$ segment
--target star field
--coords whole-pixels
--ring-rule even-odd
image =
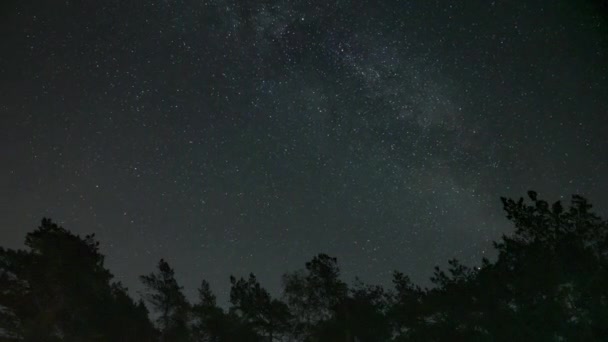
[[[369,282],[387,284],[394,269],[401,270],[423,285],[434,266],[454,256],[471,265],[490,253],[491,242],[510,230],[501,210],[499,196],[519,196],[533,188],[549,199],[583,193],[602,211],[608,203],[608,116],[608,65],[607,20],[592,2],[558,1],[460,3],[427,1],[235,1],[154,0],[142,2],[109,1],[97,2],[10,1],[2,6],[2,51],[0,58],[0,113],[2,125],[2,226],[0,238],[4,245],[20,247],[24,236],[46,215],[78,234],[96,233],[113,274],[132,289],[139,289],[137,275],[151,271],[160,257],[169,260],[189,295],[204,277],[217,289],[227,288],[229,274],[256,273],[264,286],[278,292],[281,273],[298,267],[320,251],[338,257],[348,280],[357,275]]]

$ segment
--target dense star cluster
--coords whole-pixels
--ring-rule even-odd
[[[131,289],[139,289],[138,272],[153,268],[161,257],[172,262],[185,289],[195,289],[204,275],[213,288],[226,288],[231,274],[254,272],[267,288],[278,292],[281,274],[322,251],[339,258],[346,278],[355,274],[372,283],[388,283],[393,269],[401,270],[423,285],[433,266],[454,257],[474,265],[491,250],[491,242],[510,229],[500,210],[499,195],[517,196],[532,188],[551,199],[580,192],[601,208],[608,208],[608,116],[608,34],[606,18],[593,1],[480,2],[406,1],[171,0],[129,1],[9,1],[0,4],[2,43],[0,58],[0,116],[2,132],[2,193],[0,241],[11,247],[21,247],[24,233],[33,229],[42,216],[51,217],[78,234],[96,233],[110,269]]]

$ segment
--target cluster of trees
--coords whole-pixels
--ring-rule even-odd
[[[503,199],[504,209],[515,227],[514,233],[495,243],[498,255],[494,262],[484,259],[479,267],[469,268],[452,259],[446,271],[436,268],[432,280],[434,286],[424,289],[414,285],[406,275],[395,271],[393,278],[394,288],[367,285],[358,280],[349,285],[341,280],[337,260],[324,254],[316,255],[302,270],[283,275],[283,296],[274,299],[252,274],[244,278],[231,277],[230,305],[227,310],[219,308],[206,280],[200,285],[197,302],[191,303],[186,299],[170,265],[161,259],[155,272],[140,277],[147,290],[139,301],[134,301],[120,283],[112,282],[112,275],[104,266],[104,259],[93,236],[79,237],[45,219],[37,230],[27,234],[25,243],[29,250],[0,249],[0,340],[9,341],[354,341],[553,341],[574,340],[599,341],[608,338],[608,223],[592,212],[590,204],[582,197],[574,196],[569,207],[565,209],[559,201],[551,205],[529,192],[530,201]],[[154,313],[150,316],[145,302]]]

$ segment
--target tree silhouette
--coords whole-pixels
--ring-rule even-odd
[[[348,291],[347,285],[340,279],[340,270],[337,264],[337,259],[324,254],[319,254],[305,264],[305,269],[283,275],[284,295],[288,305],[295,319],[292,325],[292,335],[304,338],[310,338],[315,326],[324,321],[330,320],[334,315],[338,305],[346,298]]]
[[[608,223],[590,211],[592,207],[582,196],[573,196],[569,207],[566,211],[559,201],[550,206],[546,201],[540,200],[535,192],[530,191],[528,195],[532,203],[527,205],[523,200],[502,199],[507,216],[515,224],[515,234],[494,245],[499,252],[498,261],[491,267],[493,277],[502,279],[499,285],[510,292],[502,291],[507,294],[511,309],[506,316],[507,322],[519,327],[519,334],[541,339],[552,338],[599,340],[603,336],[608,336],[608,304],[606,300],[608,285]]]
[[[341,279],[337,259],[324,254],[317,255],[301,270],[283,275],[283,301],[273,298],[252,273],[247,279],[231,277],[230,306],[227,313],[219,307],[207,281],[201,281],[197,300],[192,306],[186,299],[170,265],[161,258],[156,272],[140,277],[146,288],[143,297],[151,304],[159,331],[151,323],[144,301],[135,302],[120,283],[112,282],[113,275],[104,267],[104,258],[92,234],[82,238],[53,223],[50,219],[43,219],[40,227],[25,236],[26,251],[0,248],[0,341],[152,341],[265,342],[279,341],[308,342],[451,341],[604,341],[608,333],[608,222],[593,213],[591,205],[582,197],[574,195],[567,209],[559,202],[551,204],[538,198],[536,192],[529,192],[527,201],[502,198],[503,207],[515,230],[494,244],[498,254],[494,262],[483,258],[479,267],[469,267],[451,259],[447,269],[435,268],[429,288],[419,288],[403,273],[393,273],[393,290],[369,285],[357,280],[350,287]]]
[[[425,312],[423,304],[424,292],[421,288],[413,284],[409,277],[400,272],[395,271],[393,274],[393,283],[395,290],[390,299],[390,304],[387,315],[390,324],[395,335],[397,335],[397,341],[405,341],[414,340],[414,333],[420,331],[425,322],[424,317]]]
[[[128,296],[125,288],[117,284],[110,284],[112,275],[104,266],[104,258],[98,251],[99,243],[95,241],[93,234],[82,238],[58,226],[49,219],[43,219],[38,229],[26,235],[25,244],[29,251],[0,249],[0,308],[0,327],[8,337],[18,340],[33,341],[101,341],[110,340],[123,341],[129,336],[141,336],[140,340],[145,341],[155,336],[153,328],[146,324],[147,316]],[[124,317],[120,325],[115,317]]]
[[[149,313],[143,301],[139,300],[137,303],[128,295],[127,290],[119,283],[114,283],[112,289],[115,300],[113,314],[108,316],[113,320],[109,326],[110,332],[113,332],[113,341],[155,341],[158,334],[149,318]]]
[[[378,342],[390,340],[391,332],[391,328],[386,316],[389,304],[387,297],[383,288],[379,286],[372,286],[364,284],[358,278],[349,292],[348,296],[343,297],[335,307],[333,316],[328,320],[319,322],[313,333],[313,340],[319,341],[368,342]]]
[[[175,278],[174,271],[164,259],[161,259],[158,264],[158,272],[147,275],[140,276],[141,280],[148,290],[145,297],[152,306],[159,314],[157,323],[161,331],[161,341],[186,341],[189,339],[188,322],[189,304],[182,292],[182,287],[178,285],[177,281]]]
[[[230,277],[231,286],[230,299],[231,306],[230,311],[239,317],[245,324],[249,326],[266,340],[271,341],[280,340],[283,335],[288,331],[290,316],[289,308],[282,302],[276,299],[272,299],[268,291],[261,287],[254,274],[250,274],[248,279],[240,278]]]
[[[397,331],[403,340],[475,340],[502,341],[525,340],[576,340],[599,341],[608,335],[608,304],[607,300],[608,276],[608,224],[590,210],[592,206],[581,196],[573,196],[570,207],[566,210],[559,201],[550,206],[546,201],[540,200],[535,192],[529,192],[530,205],[523,200],[502,199],[507,218],[515,224],[515,230],[513,236],[503,236],[502,241],[494,243],[498,251],[498,259],[493,263],[484,259],[480,267],[473,269],[467,268],[455,260],[450,261],[450,268],[445,272],[437,268],[432,279],[435,286],[421,292],[408,285],[405,291],[397,289],[398,294],[392,318],[397,320]],[[406,306],[399,302],[408,303],[414,311],[403,313]]]
[[[223,320],[223,312],[217,305],[216,300],[216,296],[213,294],[207,281],[203,280],[199,289],[198,290],[198,301],[192,308],[192,313],[193,319],[192,328],[193,340],[202,342],[221,341],[223,336],[224,327],[222,326]]]

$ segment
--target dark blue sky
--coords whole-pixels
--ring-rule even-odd
[[[217,289],[228,289],[228,276],[255,272],[263,284],[276,293],[282,272],[297,268],[318,252],[337,256],[349,281],[355,274],[372,283],[389,283],[392,270],[401,270],[423,285],[435,265],[455,256],[469,265],[492,253],[491,242],[510,229],[502,214],[499,196],[519,196],[533,188],[550,201],[576,193],[586,195],[604,215],[608,206],[608,31],[606,17],[589,1],[499,1],[459,2],[433,1],[231,1],[157,0],[138,2],[112,0],[87,2],[7,1],[1,8],[0,98],[2,195],[0,241],[8,247],[21,247],[25,233],[36,228],[42,216],[49,216],[77,234],[96,233],[113,274],[133,290],[139,288],[137,276],[151,271],[161,256],[169,261],[189,294],[204,277]]]

